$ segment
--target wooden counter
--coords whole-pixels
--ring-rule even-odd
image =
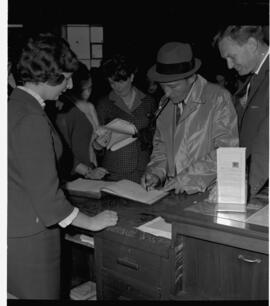
[[[201,193],[191,196],[169,194],[170,195],[151,206],[115,197],[106,196],[100,200],[81,198],[73,198],[73,203],[86,213],[93,215],[104,209],[111,209],[118,212],[119,220],[118,225],[94,234],[97,287],[97,299],[161,299],[184,300],[211,299],[215,300],[232,299],[251,300],[268,299],[268,227],[250,224],[221,216],[215,212],[213,204],[205,203],[201,204],[206,195]],[[168,222],[172,223],[172,240],[141,232],[134,228],[154,218],[156,216],[163,216]],[[248,210],[246,216],[251,215],[256,210]]]

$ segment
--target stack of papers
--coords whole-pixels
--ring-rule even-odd
[[[246,194],[245,171],[246,164],[245,155],[245,148],[217,148],[217,186],[218,204],[217,211],[223,211],[246,212]]]

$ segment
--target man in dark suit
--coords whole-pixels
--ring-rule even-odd
[[[252,198],[268,185],[269,171],[269,47],[265,40],[263,29],[261,26],[235,26],[231,25],[216,35],[215,40],[217,44],[222,58],[226,60],[229,69],[235,69],[240,76],[251,75],[246,83],[245,94],[237,101],[235,105],[238,116],[240,147],[246,147],[246,152],[248,175],[249,196]]]

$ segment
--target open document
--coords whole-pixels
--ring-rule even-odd
[[[163,191],[154,189],[150,191],[146,191],[142,186],[137,183],[127,180],[121,180],[117,182],[106,181],[98,180],[91,180],[79,178],[71,182],[66,183],[63,187],[65,189],[70,193],[75,195],[88,196],[94,198],[100,198],[102,192],[108,193],[117,196],[129,199],[135,201],[150,205],[154,203],[168,194],[168,192]]]
[[[154,203],[168,194],[169,193],[161,190],[154,189],[150,191],[146,191],[140,184],[127,180],[124,179],[117,182],[111,184],[103,188],[102,189],[103,192],[109,193],[117,196],[122,197],[135,201],[150,205]]]
[[[244,212],[246,209],[246,194],[245,171],[246,164],[245,153],[246,148],[217,148],[217,192],[218,204],[217,211],[233,211]]]

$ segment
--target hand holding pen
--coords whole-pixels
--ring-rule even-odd
[[[141,184],[143,188],[144,188],[148,191],[153,190],[160,182],[160,180],[158,176],[154,174],[146,172],[142,177],[141,180]]]

